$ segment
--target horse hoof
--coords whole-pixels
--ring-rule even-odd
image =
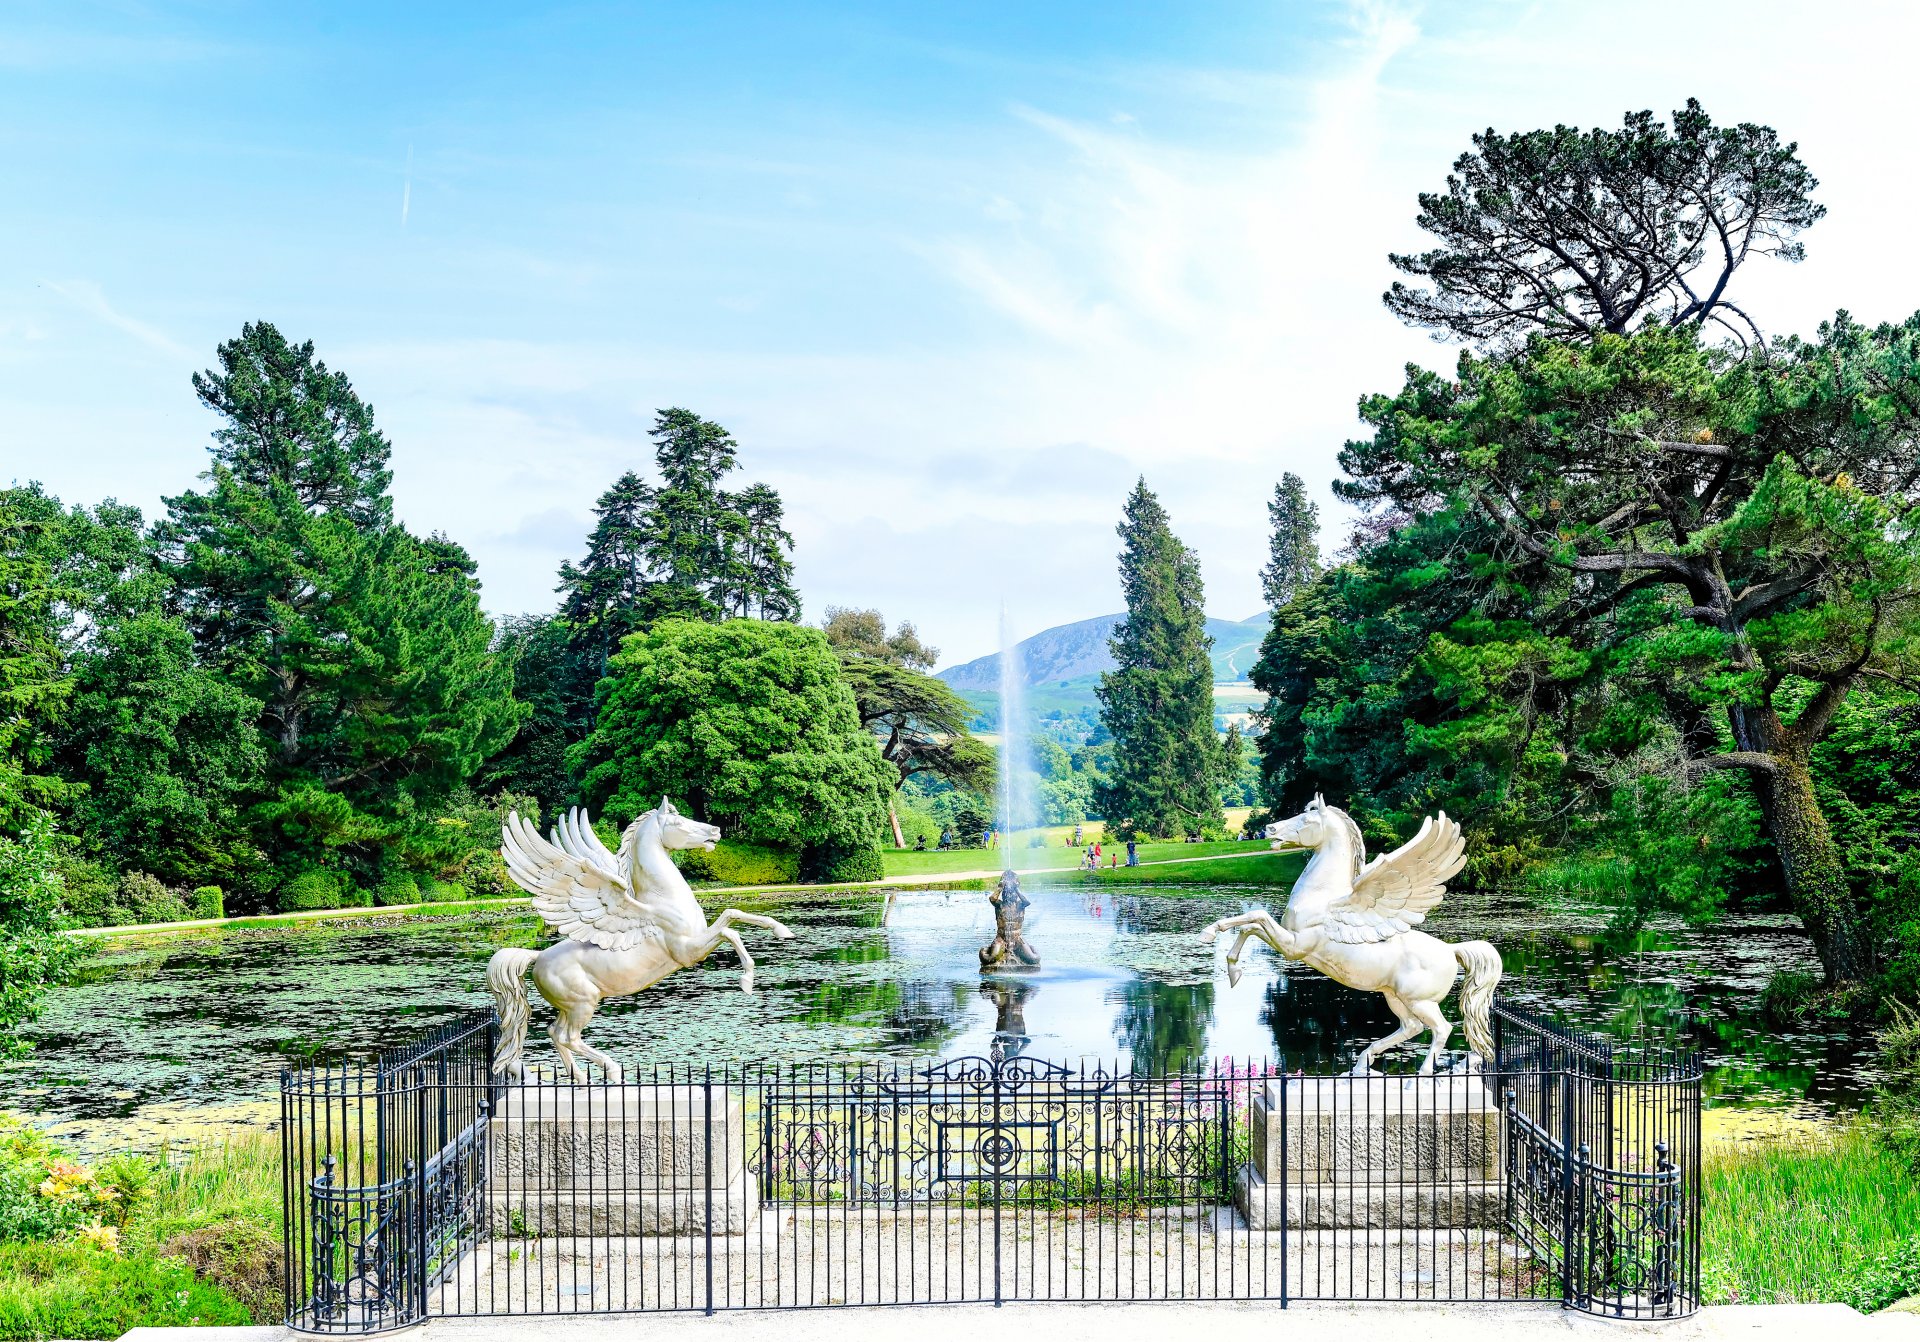
[[[755,991],[753,979],[750,975],[742,977],[741,988],[744,995],[752,995]]]
[[[1229,987],[1236,986],[1243,975],[1243,967],[1237,962],[1230,962],[1228,966]]]
[[[1215,940],[1219,930],[1218,926],[1210,924],[1202,930],[1200,937],[1202,944],[1212,944]]]
[[[789,928],[782,924],[775,924],[777,939],[782,940],[789,940],[793,939],[795,934]]]

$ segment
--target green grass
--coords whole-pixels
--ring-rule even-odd
[[[117,1255],[77,1243],[65,1233],[52,1240],[0,1242],[0,1339],[115,1338],[134,1326],[272,1324],[282,1312],[280,1150],[272,1133],[242,1132],[223,1142],[207,1143],[163,1161],[138,1155],[119,1156],[93,1166],[101,1181],[122,1190],[128,1214]]]
[[[1290,886],[1299,875],[1304,858],[1297,854],[1277,854],[1247,845],[1195,845],[1169,845],[1199,850],[1194,856],[1204,856],[1204,849],[1234,846],[1244,851],[1212,860],[1165,860],[1156,865],[1144,865],[1148,860],[1143,851],[1141,867],[1102,867],[1096,874],[1073,870],[1038,875],[1034,883],[1103,885],[1114,884],[1212,884]]]
[[[1763,1141],[1709,1158],[1705,1170],[1703,1220],[1703,1290],[1709,1304],[1758,1304],[1841,1301],[1869,1311],[1920,1291],[1920,1178],[1862,1127],[1842,1129],[1833,1136]]]
[[[1084,849],[1059,845],[1057,841],[1044,848],[972,849],[944,852],[918,852],[888,849],[883,852],[887,877],[900,877],[998,869],[1011,857],[1021,872],[1051,870],[1071,872],[1079,866]],[[1137,845],[1142,863],[1222,855],[1264,856],[1271,851],[1262,844],[1234,841],[1210,843],[1150,842]],[[1124,844],[1103,842],[1102,872],[1111,853],[1117,849],[1124,864]]]

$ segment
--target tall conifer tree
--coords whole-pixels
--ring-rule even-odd
[[[1114,739],[1115,764],[1098,798],[1113,832],[1123,837],[1218,831],[1225,825],[1219,794],[1226,760],[1213,726],[1211,640],[1204,628],[1203,588],[1197,556],[1172,533],[1167,514],[1142,477],[1129,499],[1117,534],[1121,537],[1120,576],[1128,611],[1109,644],[1118,667],[1102,676],[1098,691],[1101,720]]]
[[[1291,471],[1283,475],[1268,506],[1271,529],[1269,561],[1261,573],[1263,593],[1270,610],[1277,610],[1290,602],[1319,576],[1321,565],[1318,544],[1318,507],[1307,496],[1303,480]]]

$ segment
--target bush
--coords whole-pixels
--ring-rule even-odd
[[[122,925],[133,921],[131,914],[117,903],[118,880],[110,869],[101,863],[67,852],[56,858],[55,868],[62,884],[61,907],[68,925],[78,927],[100,927]]]
[[[811,880],[832,884],[847,884],[881,880],[885,874],[882,856],[877,845],[870,844],[863,847],[836,847],[819,850],[809,854],[803,866]]]
[[[0,1245],[0,1339],[79,1338],[117,1338],[133,1327],[224,1326],[252,1323],[246,1308],[219,1287],[197,1280],[189,1266],[177,1259],[126,1257],[70,1241]]]
[[[423,903],[444,903],[465,901],[470,897],[468,891],[460,885],[448,881],[430,880],[422,887],[421,896]]]
[[[374,902],[381,906],[398,906],[418,903],[421,898],[420,888],[413,875],[404,871],[390,871],[383,876],[374,892]]]
[[[335,873],[317,868],[309,868],[301,871],[283,884],[277,893],[276,906],[279,911],[288,912],[340,908],[346,902],[342,879]]]
[[[206,885],[194,889],[188,898],[188,906],[193,917],[199,919],[219,919],[225,916],[224,892],[219,885]]]
[[[1892,1021],[1880,1031],[1878,1041],[1878,1066],[1882,1078],[1871,1114],[1887,1144],[1900,1155],[1915,1173],[1920,1175],[1920,1013],[1894,1002]]]
[[[797,854],[765,846],[723,839],[712,852],[697,849],[675,852],[674,857],[688,881],[707,881],[725,885],[764,885],[793,883],[799,879],[800,863]]]
[[[162,1255],[184,1261],[198,1276],[219,1287],[241,1304],[256,1324],[278,1323],[285,1311],[282,1278],[284,1252],[281,1237],[260,1221],[238,1216],[177,1235],[161,1246]]]
[[[134,923],[151,923],[185,921],[192,916],[185,902],[155,877],[142,871],[128,871],[120,879],[115,902],[128,910]]]

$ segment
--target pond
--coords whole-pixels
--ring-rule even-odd
[[[997,1030],[1023,1036],[1027,1053],[1065,1061],[1092,1059],[1162,1068],[1225,1056],[1339,1068],[1395,1023],[1380,997],[1351,991],[1258,948],[1239,986],[1227,986],[1220,949],[1202,946],[1194,933],[1210,920],[1267,902],[1272,890],[1128,887],[1123,891],[1037,886],[1026,928],[1045,963],[1038,972],[982,977],[975,949],[992,938],[992,915],[981,891],[912,891],[767,902],[797,933],[790,943],[746,932],[759,966],[757,994],[741,995],[731,951],[602,1010],[589,1037],[628,1062],[970,1055],[986,1052]],[[365,1054],[488,1001],[481,986],[485,961],[498,946],[540,944],[531,915],[505,912],[453,918],[355,920],[108,943],[47,1005],[30,1058],[0,1070],[0,1107],[30,1111],[84,1147],[175,1140],[213,1124],[271,1121],[279,1069],[292,1063]],[[1498,896],[1453,895],[1427,926],[1449,941],[1484,936],[1504,951],[1509,999],[1624,1036],[1642,1028],[1695,1041],[1707,1054],[1709,1103],[1824,1111],[1855,1106],[1869,1087],[1865,1042],[1840,1030],[1773,1032],[1754,1015],[1759,992],[1778,968],[1816,969],[1807,938],[1790,916],[1736,916],[1705,930],[1662,926],[1620,943],[1602,934],[1604,918],[1576,910],[1544,912]],[[544,1003],[536,1003],[532,1061],[550,1062]]]

